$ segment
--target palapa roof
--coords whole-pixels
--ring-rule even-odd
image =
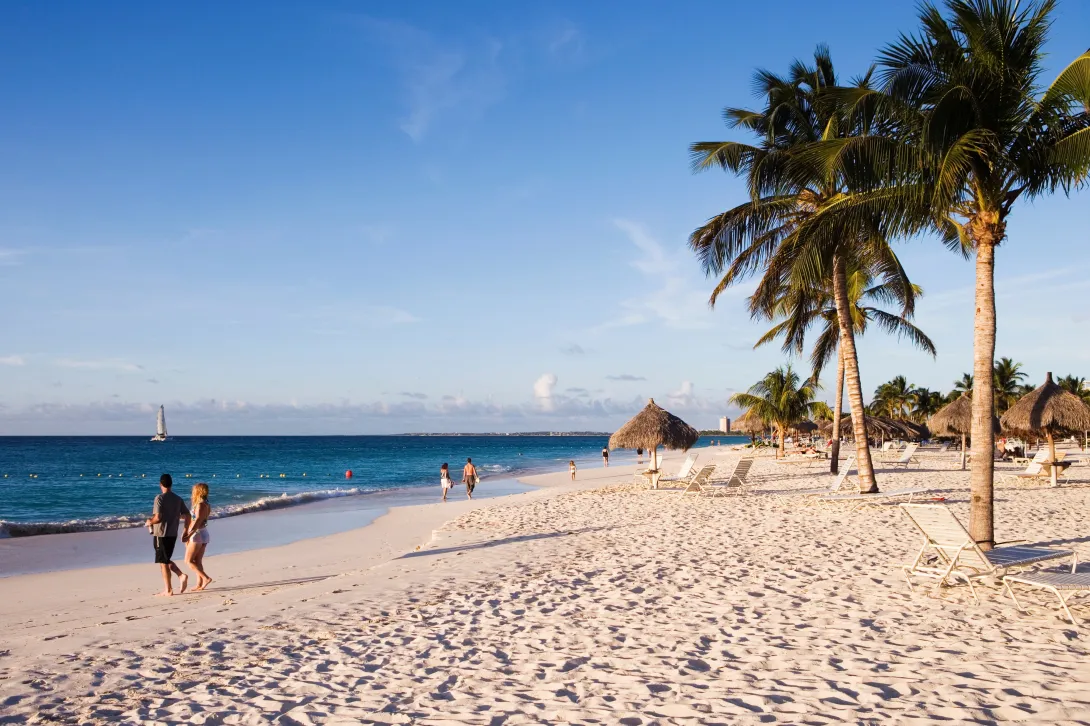
[[[929,418],[929,427],[934,435],[939,436],[971,435],[972,413],[972,400],[971,393],[966,392],[957,399],[942,408]],[[993,416],[993,431],[999,433],[999,419]]]
[[[1077,396],[1062,389],[1052,381],[1052,372],[1048,372],[1044,384],[1022,397],[1002,416],[1001,423],[1004,430],[1019,434],[1030,435],[1041,433],[1072,432],[1082,432],[1090,430],[1090,407]]]
[[[731,433],[758,434],[768,430],[769,426],[758,417],[749,412],[747,412],[731,423]]]
[[[623,448],[628,449],[642,448],[649,449],[662,445],[669,449],[687,450],[699,439],[699,432],[679,418],[656,405],[652,398],[645,408],[613,434],[609,440],[609,449]]]
[[[931,436],[927,426],[910,421],[890,419],[885,417],[864,415],[864,423],[869,436],[876,436],[914,438],[922,439]],[[853,433],[851,415],[841,417],[841,435],[849,435]],[[822,432],[831,433],[832,429],[832,422],[826,422],[821,427]]]
[[[804,420],[792,425],[791,428],[792,428],[801,433],[811,433],[819,428],[818,424],[808,420]]]

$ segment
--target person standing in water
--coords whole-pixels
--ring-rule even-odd
[[[463,482],[466,485],[467,497],[472,500],[472,493],[475,486],[479,480],[479,477],[476,469],[472,462],[471,458],[467,458],[467,462],[463,470]]]
[[[171,577],[173,573],[178,576],[180,584],[179,594],[184,593],[188,584],[188,578],[172,560],[173,554],[178,536],[179,520],[184,520],[187,530],[192,520],[190,512],[182,498],[172,492],[172,478],[170,474],[163,474],[160,479],[160,494],[154,499],[152,516],[145,523],[153,537],[153,545],[156,563],[160,565],[165,588],[158,596],[170,596],[174,595]]]
[[[609,450],[605,446],[602,450],[603,466],[608,468],[609,464]]]
[[[198,578],[198,583],[193,592],[204,590],[212,581],[203,568],[203,560],[206,549],[210,541],[210,536],[206,527],[211,509],[208,500],[209,488],[206,483],[201,482],[193,486],[191,496],[191,503],[193,519],[183,534],[183,542],[187,543],[185,561],[188,567],[195,572]]]
[[[569,460],[569,466],[571,478],[572,482],[576,479],[576,474],[577,468],[574,460]]]
[[[453,482],[450,477],[449,468],[447,463],[442,463],[440,472],[441,476],[442,497],[442,501],[446,502],[448,491],[453,488]]]

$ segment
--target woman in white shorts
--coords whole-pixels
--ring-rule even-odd
[[[454,484],[450,477],[448,463],[443,463],[441,467],[441,473],[442,501],[446,502],[449,489],[453,488]]]
[[[205,571],[203,565],[203,560],[210,537],[207,527],[207,521],[210,515],[211,508],[208,502],[209,488],[206,483],[198,483],[192,488],[191,503],[192,520],[189,528],[183,535],[183,542],[187,543],[185,561],[188,567],[194,571],[199,579],[194,591],[204,590],[212,581]]]

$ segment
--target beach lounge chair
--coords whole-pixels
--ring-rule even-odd
[[[754,462],[753,457],[742,457],[736,463],[735,467],[728,478],[721,482],[715,482],[711,485],[713,492],[723,491],[734,489],[740,490],[747,482],[748,475]]]
[[[1050,467],[1045,466],[1049,455],[1047,451],[1043,450],[1037,452],[1034,458],[1028,462],[1026,469],[1022,472],[1013,473],[1006,476],[1001,480],[1024,479],[1032,479],[1049,478],[1051,475]],[[1058,463],[1063,461],[1067,452],[1058,452],[1056,461]],[[1066,467],[1063,467],[1060,473],[1061,475]]]
[[[702,493],[709,492],[711,488],[708,482],[711,475],[717,467],[713,463],[703,467],[693,478],[682,491],[682,493]]]
[[[670,477],[661,477],[658,482],[668,482],[687,481],[693,474],[693,470],[697,455],[690,453],[683,462],[676,476]]]
[[[1012,582],[1052,592],[1057,597],[1063,610],[1073,625],[1080,625],[1068,608],[1067,599],[1072,595],[1079,592],[1090,592],[1090,572],[1075,572],[1074,566],[1071,572],[1036,572],[1003,576],[1003,582],[1006,590],[1020,612],[1026,612],[1017,599],[1011,586]]]
[[[819,497],[819,503],[826,504],[849,503],[854,505],[851,512],[867,504],[879,504],[906,498],[911,501],[920,495],[929,494],[931,490],[925,487],[911,488],[893,489],[880,491],[876,493],[858,493],[830,494]]]
[[[914,443],[908,445],[897,460],[889,462],[890,467],[904,466],[907,470],[909,463],[914,462],[919,466],[920,460],[914,456],[918,448],[918,444]]]
[[[923,546],[911,564],[902,566],[907,582],[912,590],[912,575],[938,579],[941,584],[960,580],[968,584],[974,600],[978,600],[973,583],[974,579],[1003,576],[1007,570],[1071,556],[1073,573],[1077,565],[1077,555],[1074,551],[1035,546],[1014,546],[996,547],[988,551],[981,549],[951,510],[942,504],[920,504],[904,503],[900,506],[926,539]]]
[[[850,473],[855,466],[855,455],[849,456],[846,461],[839,469],[838,475],[834,478],[831,484],[827,487],[821,487],[808,489],[770,492],[764,492],[769,493],[796,496],[825,495],[836,494],[842,486],[844,482],[850,478]]]

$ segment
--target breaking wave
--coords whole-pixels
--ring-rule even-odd
[[[146,519],[146,515],[125,515],[120,516],[80,519],[52,522],[16,522],[0,520],[0,538],[6,538],[52,534],[72,533],[141,527]],[[283,508],[328,499],[362,494],[369,490],[358,488],[320,490],[264,497],[254,501],[214,508],[209,519],[218,519],[256,512]]]

